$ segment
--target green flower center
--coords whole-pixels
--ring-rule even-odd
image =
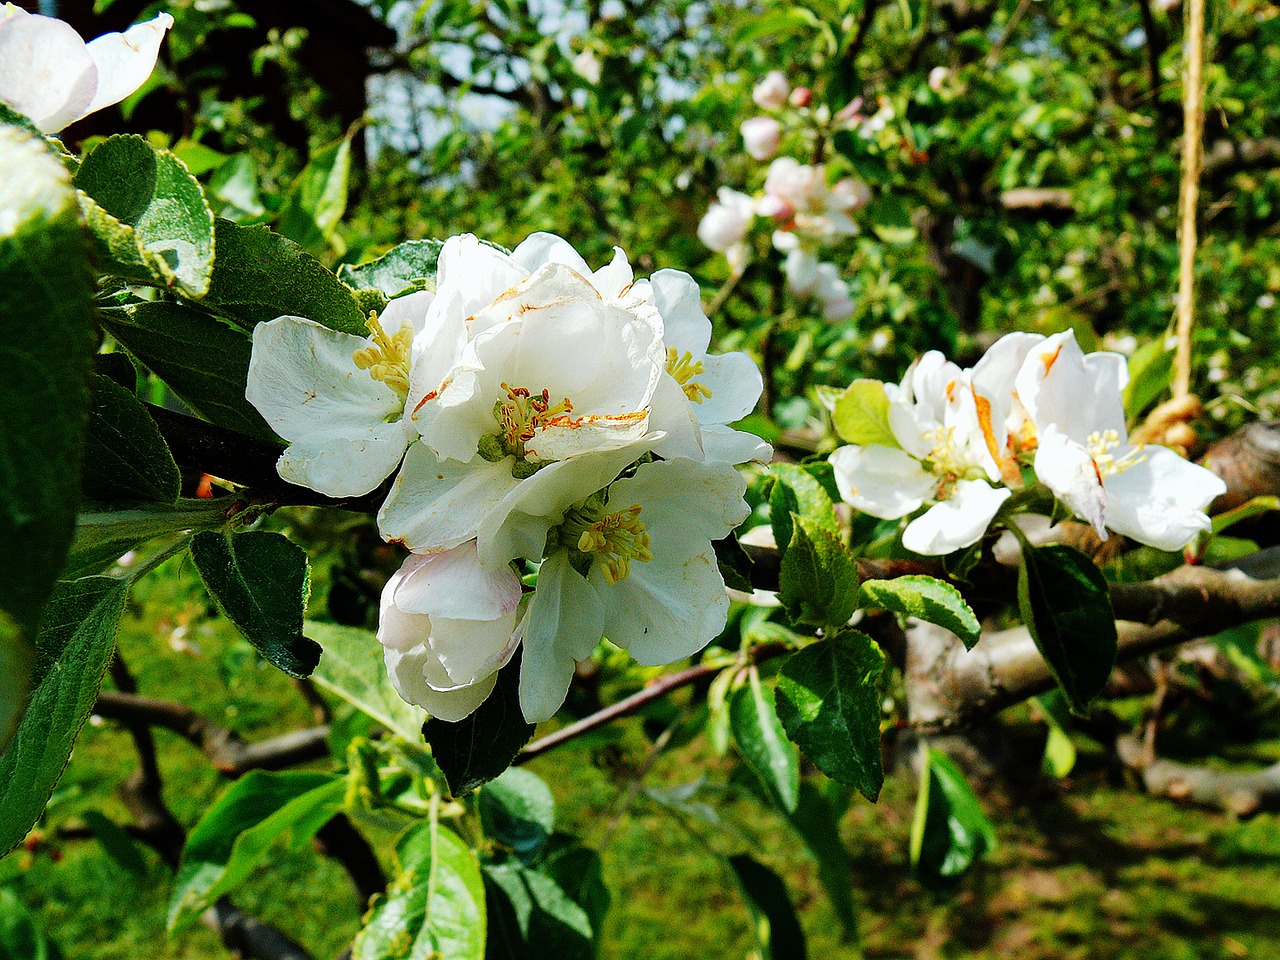
[[[653,556],[650,547],[650,538],[639,516],[642,507],[637,504],[618,512],[605,514],[601,508],[585,503],[567,514],[560,528],[559,541],[584,554],[589,562],[599,562],[606,582],[612,586],[629,576],[631,561],[648,562]]]
[[[503,455],[509,455],[523,461],[527,456],[525,444],[534,438],[538,430],[543,429],[559,418],[565,417],[572,412],[573,406],[568,397],[553,405],[547,388],[536,394],[523,387],[512,387],[504,381],[501,386],[506,393],[506,399],[495,402],[493,414],[499,428],[497,441]]]
[[[666,369],[681,386],[685,394],[692,402],[701,404],[703,400],[712,396],[711,390],[693,378],[705,372],[704,364],[694,359],[690,351],[680,355],[673,346],[666,349]]]
[[[352,357],[357,368],[368,371],[372,379],[384,383],[393,390],[402,402],[407,400],[410,384],[410,357],[414,332],[411,326],[405,326],[393,336],[387,334],[374,311],[370,311],[366,325],[371,335],[372,345],[354,351]]]

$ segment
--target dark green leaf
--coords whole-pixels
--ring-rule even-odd
[[[964,874],[981,857],[993,851],[996,845],[995,831],[965,778],[947,756],[934,749],[926,748],[911,836],[911,861],[920,883],[931,888],[944,888]]]
[[[781,667],[777,687],[777,713],[787,733],[821,771],[834,780],[853,786],[871,801],[876,799],[883,781],[880,735],[881,714],[879,680],[884,658],[875,643],[858,631],[848,630],[814,643],[788,657]]]
[[[517,863],[485,865],[484,876],[489,916],[489,937],[485,955],[488,960],[525,960],[544,957],[559,960],[590,960],[594,953],[593,932],[587,914],[551,877]]]
[[[971,650],[980,637],[980,626],[974,613],[958,590],[951,584],[926,575],[911,575],[888,580],[866,580],[861,585],[859,602],[861,606],[882,608],[906,616],[915,617],[943,627],[955,634]]]
[[[254,769],[226,789],[193,828],[184,847],[170,902],[168,925],[170,931],[213,903],[217,898],[235,888],[264,863],[276,841],[284,839],[292,850],[299,850],[340,810],[347,784],[331,774],[300,772],[272,773]]]
[[[794,621],[816,625],[840,627],[847,623],[858,606],[859,575],[856,558],[834,533],[823,526],[804,517],[793,517],[794,522],[792,539],[782,558],[779,576],[779,597]]]
[[[754,920],[753,926],[764,960],[804,960],[807,955],[806,942],[784,881],[777,873],[747,855],[729,856],[728,861],[745,896]]]
[[[1102,573],[1085,554],[1064,545],[1033,546],[1023,543],[1018,585],[1019,612],[1074,712],[1086,712],[1089,703],[1103,688],[1116,660],[1118,637],[1107,585]]]
[[[483,788],[479,797],[479,809],[482,825],[487,836],[512,850],[523,863],[532,864],[554,831],[555,823],[554,799],[545,782],[529,771],[517,768],[509,768]]]
[[[155,423],[133,393],[100,374],[92,377],[92,393],[89,425],[84,445],[82,491],[85,496],[98,501],[153,501],[168,504],[175,504],[180,492],[181,478],[176,464]]]
[[[453,796],[460,797],[502,774],[532,735],[536,726],[525,721],[518,698],[519,668],[518,655],[500,671],[494,690],[475,712],[462,721],[452,722],[431,718],[423,725],[423,735],[431,747],[433,756],[446,778]]]
[[[37,643],[37,663],[33,679],[35,689],[6,753],[0,759],[0,856],[12,849],[36,821],[62,773],[79,732],[91,712],[114,649],[115,634],[123,610],[129,584],[124,580],[96,577],[61,584],[47,603]]]
[[[365,629],[308,621],[304,624],[307,635],[319,643],[324,652],[311,678],[316,683],[330,690],[391,731],[411,743],[419,743],[426,714],[421,708],[406,703],[392,686],[383,661],[382,648],[374,633]]]
[[[62,580],[72,580],[103,571],[123,554],[156,537],[176,534],[186,530],[215,528],[225,525],[224,505],[215,500],[182,499],[175,506],[156,503],[107,505],[89,502],[83,503],[76,519],[75,539],[65,567],[60,576]]]
[[[442,241],[430,239],[404,241],[378,259],[356,266],[343,264],[338,273],[339,278],[354,289],[375,289],[390,298],[425,289],[434,289],[438,258],[443,245]]]
[[[877,445],[892,448],[901,448],[889,424],[889,403],[882,381],[864,379],[854,381],[835,401],[832,413],[832,424],[840,438],[847,443],[864,446]]]
[[[0,385],[0,593],[0,613],[8,613],[19,626],[33,634],[71,544],[79,491],[82,440],[88,408],[88,386],[93,348],[93,285],[88,247],[66,171],[45,145],[14,127],[0,125],[0,179],[10,200],[0,221]]]
[[[889,178],[888,167],[882,155],[874,150],[867,141],[850,130],[839,130],[832,135],[832,143],[835,148],[852,166],[855,175],[869,184],[882,184]]]
[[[212,279],[202,304],[249,331],[258,323],[289,315],[305,318],[340,331],[362,336],[367,333],[366,320],[349,289],[328,270],[298,245],[263,226],[241,226],[220,218],[216,223],[216,241],[218,254]]]
[[[352,947],[352,960],[385,960],[392,957],[451,960],[481,960],[485,955],[487,918],[485,886],[475,854],[458,836],[432,819],[410,828],[395,844],[400,873],[385,897],[376,901]]]
[[[805,779],[801,783],[797,808],[788,818],[818,864],[818,877],[831,902],[832,908],[840,922],[844,941],[855,944],[858,940],[858,929],[855,905],[852,896],[853,880],[848,852],[840,836],[838,815],[829,799],[815,787],[811,780]]]
[[[775,480],[770,496],[770,514],[775,540],[779,547],[785,549],[792,541],[792,514],[798,514],[835,533],[840,529],[832,500],[820,482],[800,466],[789,464],[775,464],[770,469],[770,474]]]
[[[751,574],[752,560],[739,544],[736,535],[732,535],[712,543],[719,569],[727,587],[747,593],[752,592]]]
[[[74,183],[87,197],[84,214],[109,261],[105,271],[142,282],[179,287],[187,296],[200,297],[208,290],[214,258],[213,214],[205,200],[201,186],[177,157],[135,135],[116,135],[98,144],[81,163]]]
[[[0,610],[0,756],[2,756],[15,732],[31,691],[36,660],[36,650],[31,634]]]
[[[1131,420],[1136,420],[1169,386],[1173,378],[1173,352],[1167,348],[1164,337],[1160,336],[1144,344],[1134,351],[1128,362],[1130,378],[1123,392],[1125,415]]]
[[[164,381],[187,406],[211,422],[253,436],[269,439],[276,437],[255,408],[244,398],[252,340],[243,332],[197,309],[171,302],[157,301],[102,312],[104,325],[126,349]]]
[[[215,171],[209,182],[209,188],[213,195],[222,201],[221,209],[217,211],[219,216],[238,222],[243,220],[262,216],[265,212],[259,189],[257,165],[252,155],[248,153],[238,153],[232,156]]]
[[[862,216],[879,238],[890,244],[897,245],[904,245],[915,239],[917,232],[912,220],[910,211],[901,196],[895,193],[883,193],[877,197],[867,206]]]
[[[303,619],[310,588],[310,572],[305,552],[279,533],[253,531],[234,535],[208,531],[195,534],[190,553],[204,584],[222,612],[265,658],[293,677],[307,677],[314,669],[322,652],[320,646],[302,634]]]
[[[611,896],[604,881],[601,856],[595,851],[580,845],[574,839],[557,833],[548,845],[540,869],[560,886],[585,912],[598,942],[604,919],[611,904]]]
[[[786,811],[794,811],[798,801],[799,779],[799,758],[797,749],[788,739],[776,712],[773,693],[762,686],[758,673],[753,666],[748,674],[749,682],[737,690],[730,701],[730,725],[738,746],[751,769],[759,776],[781,808]]]
[[[117,865],[136,878],[143,878],[147,872],[147,864],[133,838],[113,821],[96,810],[87,810],[83,815],[85,821],[105,852]]]

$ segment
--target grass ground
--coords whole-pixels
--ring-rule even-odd
[[[985,798],[1001,842],[995,855],[949,897],[927,893],[910,876],[906,851],[915,789],[907,777],[891,776],[877,805],[855,800],[841,827],[854,864],[854,898],[859,908],[863,955],[869,958],[1068,960],[1223,960],[1280,957],[1280,824],[1272,814],[1245,822],[1140,796],[1086,756],[1073,779],[1019,794],[993,793]],[[723,852],[747,851],[785,875],[815,959],[857,957],[859,950],[840,941],[837,924],[807,853],[773,815],[741,792],[711,805],[726,826],[695,825],[692,833],[619,776],[642,763],[648,744],[634,720],[608,745],[571,745],[536,761],[531,767],[554,786],[561,828],[601,849],[613,904],[603,933],[601,956],[610,960],[743,959],[753,948],[751,922],[723,862],[707,854],[706,843]],[[94,808],[121,822],[128,817],[113,790],[136,764],[130,739],[109,725],[87,727],[49,812],[46,841],[0,861],[0,886],[10,884],[68,956],[93,960],[193,960],[226,955],[214,936],[197,923],[169,936],[164,928],[171,876],[149,851],[140,875],[117,864],[93,840],[59,840],[54,830]],[[125,619],[118,642],[144,693],[182,700],[253,739],[309,723],[308,708],[282,675],[262,665],[220,620],[208,619],[204,598],[185,570],[144,583]],[[289,931],[318,957],[336,957],[358,928],[353,889],[340,868],[308,850],[277,858],[235,895],[240,907]],[[193,824],[224,783],[186,742],[159,731],[167,800],[183,823]],[[660,757],[645,777],[646,786],[671,787],[702,777],[724,783],[731,767],[696,741]],[[393,835],[373,826],[369,835],[385,858]]]

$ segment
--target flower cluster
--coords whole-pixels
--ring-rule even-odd
[[[28,13],[10,2],[0,5],[0,101],[28,116],[40,131],[51,135],[89,114],[124,100],[144,83],[153,71],[164,35],[173,24],[173,18],[165,12],[124,32],[104,34],[87,44],[68,23],[54,18]]]
[[[435,289],[393,299],[361,339],[297,317],[281,317],[256,328],[246,396],[289,444],[278,464],[282,477],[339,498],[369,493],[397,474],[377,518],[383,537],[406,546],[412,554],[383,590],[379,631],[392,681],[403,697],[445,720],[461,719],[476,709],[493,687],[497,672],[521,645],[520,703],[530,722],[549,718],[563,702],[575,665],[605,636],[646,665],[661,664],[693,654],[723,629],[728,603],[712,546],[746,517],[745,484],[733,464],[769,457],[768,445],[728,426],[752,410],[762,390],[761,374],[746,354],[708,355],[711,328],[692,277],[669,269],[636,283],[624,253],[594,272],[564,239],[536,233],[509,254],[468,235],[450,238],[440,253]],[[521,575],[538,564],[536,590],[524,588]]]
[[[1128,372],[1122,355],[1105,352],[1084,354],[1071,330],[1050,337],[1020,332],[1000,338],[973,368],[962,369],[933,350],[914,362],[899,384],[884,384],[890,430],[896,445],[843,446],[830,455],[841,496],[857,509],[884,519],[899,519],[931,505],[904,528],[903,546],[927,556],[946,554],[977,542],[1014,489],[1022,487],[1026,470],[1105,539],[1110,530],[1166,551],[1182,548],[1211,526],[1204,510],[1226,487],[1219,477],[1162,446],[1129,444],[1121,399]]]
[[[826,130],[860,122],[856,109],[832,119],[826,106],[811,108],[812,92],[803,86],[793,89],[781,71],[772,71],[753,89],[753,100],[766,111],[783,111],[782,118],[762,115],[750,118],[740,126],[746,153],[761,162],[771,160],[760,195],[751,196],[723,187],[697,228],[699,237],[709,248],[725,254],[736,274],[745,268],[747,254],[746,237],[757,216],[773,223],[772,246],[786,257],[784,269],[790,293],[817,300],[824,318],[832,322],[850,317],[855,309],[848,288],[834,264],[820,261],[820,250],[858,232],[850,215],[870,202],[870,191],[864,182],[847,177],[831,185],[825,163],[802,164],[791,156],[777,156],[787,123]]]

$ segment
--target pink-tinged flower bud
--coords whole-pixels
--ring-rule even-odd
[[[867,184],[855,178],[843,178],[832,187],[831,192],[837,208],[847,211],[859,210],[867,205],[871,198],[871,192]]]
[[[777,153],[780,144],[782,129],[781,124],[773,118],[760,116],[751,118],[743,122],[740,128],[746,152],[757,160],[764,161],[769,159]]]
[[[928,86],[936,93],[940,93],[944,85],[950,74],[949,68],[939,66],[932,69],[928,76]]]
[[[757,105],[764,109],[779,109],[785,105],[790,91],[790,85],[784,74],[779,70],[772,70],[753,89],[752,96]]]
[[[789,99],[790,104],[796,108],[803,108],[809,106],[812,101],[813,95],[811,89],[804,87],[797,87],[791,93]]]
[[[767,194],[758,202],[756,210],[760,216],[769,217],[781,224],[791,221],[795,214],[795,207],[784,198],[771,194]]]

